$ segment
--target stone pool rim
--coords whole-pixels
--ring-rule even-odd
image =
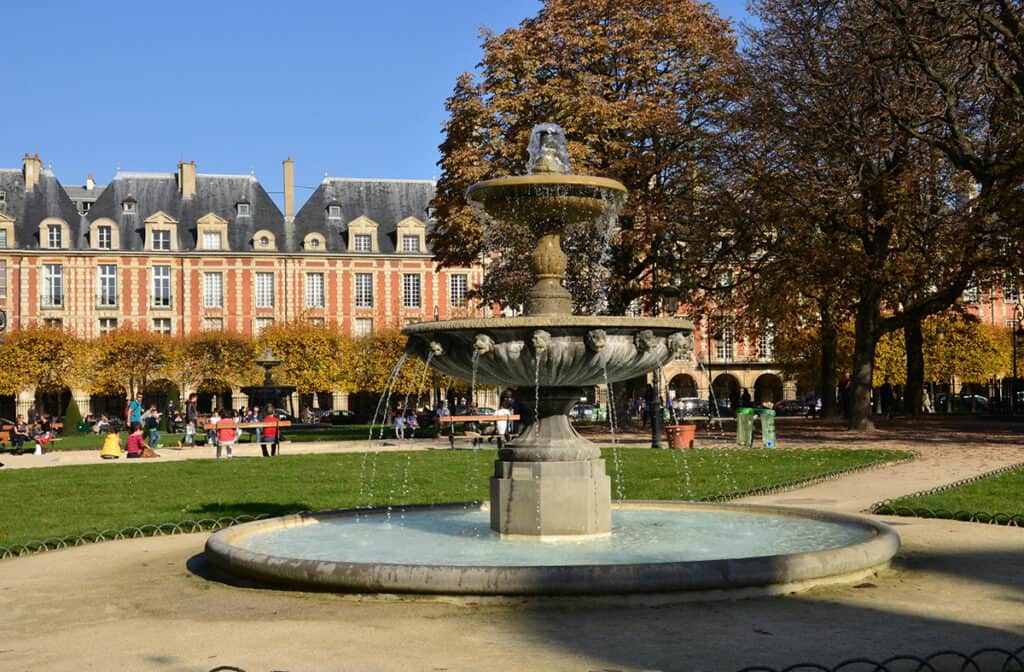
[[[863,529],[869,539],[845,546],[797,553],[738,558],[672,562],[549,566],[475,566],[368,563],[296,559],[248,551],[234,544],[243,537],[283,527],[311,525],[326,519],[387,514],[387,507],[306,512],[246,523],[217,531],[206,541],[205,556],[219,570],[263,584],[294,589],[350,593],[403,593],[449,595],[550,595],[554,596],[617,595],[656,593],[692,593],[764,588],[769,592],[788,592],[787,585],[801,590],[814,585],[858,578],[886,566],[901,546],[898,534],[885,523],[854,515],[777,506],[665,501],[627,501],[612,504],[617,509],[695,510],[802,518]],[[392,511],[465,510],[467,503],[392,507]]]

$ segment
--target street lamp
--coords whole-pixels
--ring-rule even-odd
[[[1011,408],[1011,413],[1016,413],[1018,409],[1018,369],[1017,365],[1018,349],[1024,347],[1024,304],[1018,302],[1014,309],[1014,315],[1013,328],[1011,334],[1012,362]]]
[[[651,449],[661,449],[661,435],[663,427],[661,396],[662,390],[661,367],[657,366],[653,373],[653,384],[654,392],[651,407],[652,418],[651,427],[652,434],[651,439]],[[671,316],[675,316],[679,303],[679,289],[674,286],[668,286],[657,290],[662,299],[660,306]]]

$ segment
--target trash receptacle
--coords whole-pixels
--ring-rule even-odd
[[[768,449],[776,447],[775,418],[776,414],[774,410],[770,408],[757,409],[761,425],[761,430],[763,447]]]
[[[748,448],[752,446],[753,436],[753,427],[755,415],[754,408],[744,407],[737,410],[737,426],[736,445],[742,447]]]
[[[696,425],[690,424],[682,425],[666,425],[665,429],[668,442],[671,449],[683,450],[692,448],[695,436],[696,429]]]

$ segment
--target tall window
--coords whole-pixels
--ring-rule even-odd
[[[420,238],[416,235],[402,235],[402,252],[420,252]]]
[[[321,308],[325,306],[324,285],[324,273],[307,273],[305,281],[305,306],[311,308]]]
[[[43,307],[62,307],[64,303],[63,280],[63,267],[59,264],[45,264],[43,278],[43,293],[41,299]]]
[[[152,320],[153,330],[156,333],[164,335],[170,335],[172,332],[172,325],[171,318],[155,318]]]
[[[59,225],[47,225],[47,243],[49,248],[62,248],[62,227]]]
[[[355,273],[355,306],[359,308],[373,308],[373,276],[369,273]]]
[[[368,252],[372,251],[372,242],[370,234],[354,234],[354,244],[353,242],[354,251],[363,252]]]
[[[975,304],[981,302],[981,291],[979,286],[973,280],[965,289],[963,293],[963,300],[967,303]]]
[[[101,335],[109,333],[117,328],[117,318],[99,318],[99,332]]]
[[[171,307],[171,266],[155,266],[152,268],[153,280],[153,286],[152,303],[153,307],[163,308],[167,308]]]
[[[202,331],[223,331],[223,318],[217,317],[205,317],[202,322]]]
[[[222,249],[222,237],[220,231],[203,231],[203,250],[218,250]]]
[[[421,278],[419,274],[403,274],[402,291],[402,304],[404,308],[417,308],[421,307]]]
[[[257,317],[255,320],[255,329],[256,335],[260,334],[267,328],[273,325],[275,319],[271,317]]]
[[[1020,297],[1018,288],[1015,282],[1011,281],[1003,285],[1003,301],[1009,303],[1014,303],[1018,302]]]
[[[757,342],[758,358],[763,361],[770,361],[774,359],[774,332],[769,330],[759,336]]]
[[[111,249],[112,243],[111,226],[99,226],[97,229],[97,247],[100,249]]]
[[[204,273],[203,294],[203,306],[206,308],[219,308],[223,307],[223,276],[221,272],[209,272]]]
[[[117,305],[117,267],[114,265],[99,264],[97,275],[98,283],[97,292],[98,290],[97,302],[100,307],[111,307]]]
[[[256,276],[255,299],[257,308],[274,308],[274,273],[270,272],[257,272]]]
[[[9,247],[8,230],[6,229],[0,229],[0,247],[5,249]]]
[[[450,307],[461,308],[467,306],[468,284],[468,276],[464,274],[456,274],[450,276]]]
[[[168,230],[161,230],[157,229],[152,231],[152,249],[158,251],[169,251],[171,248],[171,232]]]
[[[7,260],[0,260],[0,299],[7,299]]]
[[[719,338],[716,343],[716,358],[720,361],[733,361],[733,333],[732,328],[728,327],[722,330]]]
[[[372,334],[373,330],[373,318],[356,318],[354,322],[354,335],[357,337],[367,336]]]

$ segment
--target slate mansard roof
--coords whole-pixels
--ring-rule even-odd
[[[377,224],[379,253],[387,254],[396,252],[396,231],[398,223],[410,217],[415,217],[430,228],[429,207],[435,191],[435,183],[428,180],[406,180],[325,178],[296,215],[294,225],[294,242],[298,247],[309,233],[318,232],[325,236],[327,252],[347,252],[348,224],[359,217],[365,216]],[[341,218],[333,219],[328,217],[329,206],[340,206]]]
[[[25,187],[25,180],[21,170],[6,170],[0,170],[0,191],[5,191],[5,202],[0,213],[15,218],[14,231],[16,246],[25,249],[40,249],[39,224],[48,217],[55,217],[64,220],[67,224],[72,241],[77,241],[84,235],[83,224],[75,206],[58,180],[48,171],[43,171],[35,188],[27,193]]]
[[[196,192],[189,198],[181,196],[176,173],[137,173],[123,172],[117,174],[93,205],[87,216],[92,223],[102,218],[113,220],[119,226],[121,250],[142,251],[145,244],[145,220],[158,212],[162,212],[178,221],[178,250],[185,251],[195,250],[197,246],[197,221],[210,212],[228,221],[228,245],[231,251],[251,251],[253,238],[257,231],[266,230],[274,234],[278,242],[278,250],[282,250],[285,237],[283,214],[254,176],[196,174]],[[236,213],[239,203],[249,204],[250,214],[242,217]],[[135,213],[125,212],[125,201],[135,201]]]

